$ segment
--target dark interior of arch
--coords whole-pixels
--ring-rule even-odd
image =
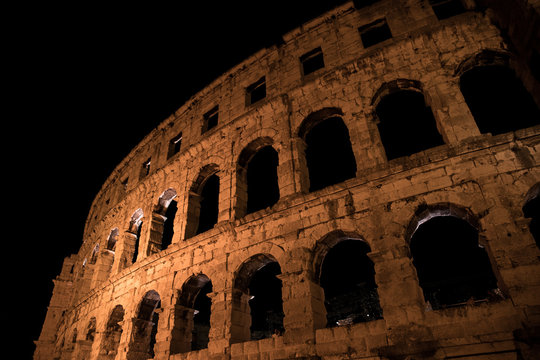
[[[166,249],[171,243],[174,232],[173,226],[175,217],[177,210],[177,203],[175,200],[171,200],[164,215],[166,219],[163,225],[163,229],[162,244],[161,243],[162,250]]]
[[[104,353],[112,355],[114,357],[118,349],[122,332],[122,327],[120,324],[124,318],[124,311],[122,305],[117,305],[112,312],[107,323],[104,338],[101,345]]]
[[[460,78],[460,89],[481,133],[490,133],[494,135],[512,131],[540,124],[540,110],[529,93],[511,69],[504,66],[487,66],[475,67],[465,72]]]
[[[107,242],[107,250],[114,250],[118,239],[118,236],[119,230],[116,228],[112,230]]]
[[[273,205],[279,200],[279,192],[277,172],[278,160],[278,155],[272,146],[266,146],[262,148],[252,157],[247,166],[247,190],[248,194],[247,207],[247,213],[251,213]]]
[[[314,191],[338,183],[356,176],[356,161],[352,149],[348,130],[341,117],[333,117],[324,120],[314,126],[307,134],[305,138],[306,144],[306,160],[309,171],[310,187],[310,191]]]
[[[130,342],[128,358],[133,358],[133,353],[146,354],[153,358],[154,354],[154,346],[156,342],[156,337],[159,319],[159,315],[155,310],[161,307],[161,300],[159,294],[153,290],[146,293],[139,306],[137,313],[137,317],[133,327],[133,335]]]
[[[375,273],[373,265],[367,254],[370,250],[367,244],[358,240],[343,240],[331,248],[325,257],[321,268],[320,285],[324,289],[325,299],[325,305],[327,312],[327,327],[333,327],[337,325],[343,325],[374,320],[382,318],[382,312],[379,302],[376,283],[374,277]]]
[[[203,187],[201,193],[199,221],[198,228],[195,234],[199,234],[211,229],[217,223],[218,213],[219,189],[219,177],[214,174],[208,178]]]
[[[208,348],[210,326],[211,306],[211,299],[207,296],[212,290],[212,285],[211,281],[207,281],[198,293],[193,306],[195,313],[193,319],[193,324],[191,348],[193,350],[198,350]]]
[[[443,145],[444,141],[437,129],[436,124],[431,108],[426,106],[424,97],[422,93],[411,90],[400,90],[389,94],[382,98],[376,108],[376,112],[379,119],[378,128],[381,139],[388,160],[410,155],[436,146]]]
[[[536,244],[540,248],[540,197],[536,197],[524,204],[523,210],[524,216],[531,219],[529,226],[530,231],[535,240]]]
[[[257,340],[267,338],[276,333],[282,334],[284,330],[283,324],[282,289],[282,281],[275,276],[282,273],[278,262],[270,262],[253,274],[249,286],[249,292],[250,298],[249,302],[251,314],[251,340]]]
[[[484,248],[480,247],[478,241],[478,231],[466,221],[452,216],[440,216],[431,219],[420,225],[411,238],[410,248],[413,258],[413,263],[416,268],[420,285],[423,290],[425,300],[429,302],[434,310],[450,306],[460,305],[472,299],[473,301],[488,299],[492,290],[497,288],[497,282],[492,270],[488,256]]]

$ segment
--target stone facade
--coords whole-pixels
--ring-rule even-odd
[[[80,251],[64,260],[33,359],[420,359],[537,359],[540,353],[540,253],[531,224],[538,216],[538,210],[527,213],[523,208],[538,198],[540,175],[540,120],[496,134],[483,132],[461,85],[464,74],[479,67],[507,68],[512,70],[537,106],[540,102],[540,83],[535,63],[540,49],[539,1],[475,1],[382,0],[346,3],[284,35],[281,43],[260,51],[214,81],[151,132],[114,170],[93,202]],[[451,217],[467,223],[477,232],[479,251],[486,255],[495,283],[488,296],[472,296],[468,302],[433,305],[419,275],[418,259],[410,246],[420,228],[434,219]],[[353,240],[365,245],[364,262],[372,265],[371,297],[380,309],[366,314],[362,320],[327,324],[330,312],[321,273],[327,271],[326,256],[341,243]],[[382,107],[390,96],[404,92],[425,102],[440,143],[393,158],[382,130]],[[344,158],[334,159],[334,165],[348,166],[353,175],[314,188],[313,161],[308,158],[312,133],[330,118],[347,128],[340,143],[350,144],[354,164],[347,165]],[[273,166],[278,199],[254,206],[249,171],[261,149],[270,149],[268,158],[277,159]],[[253,278],[272,263],[274,268],[259,279],[269,279],[265,297],[281,285],[281,303],[267,309],[274,317],[265,324],[280,324],[255,332],[254,297]],[[210,319],[198,320],[197,314],[207,312]],[[328,152],[337,146],[329,141]]]

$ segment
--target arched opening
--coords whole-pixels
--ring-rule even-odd
[[[231,335],[231,343],[268,338],[274,335],[282,334],[284,330],[283,321],[282,282],[277,276],[282,273],[278,262],[268,255],[260,254],[253,257],[242,265],[236,275],[234,284]]]
[[[464,72],[460,78],[460,89],[481,133],[500,134],[521,129],[540,124],[540,110],[529,93],[511,68],[499,64],[475,66]]]
[[[196,234],[199,234],[211,229],[217,223],[218,213],[219,187],[220,180],[218,176],[214,174],[208,178],[201,191],[200,210],[199,222]]]
[[[99,360],[114,360],[117,354],[122,332],[122,324],[124,320],[124,310],[121,305],[117,305],[113,310],[110,315],[106,325],[105,331],[103,336],[100,351],[98,357]]]
[[[309,191],[315,191],[331,185],[336,184],[356,176],[356,162],[350,141],[349,132],[347,127],[339,115],[343,115],[339,109],[324,109],[312,114],[305,119],[300,128],[299,135],[306,143],[305,155],[309,174],[309,178],[310,184]]]
[[[191,188],[188,203],[188,216],[185,235],[186,239],[206,231],[212,229],[217,222],[219,210],[219,199],[220,179],[217,174],[218,169],[216,165],[208,165],[203,168]]]
[[[423,291],[425,300],[433,309],[462,305],[470,302],[486,300],[490,295],[498,293],[497,282],[492,270],[488,256],[484,248],[478,243],[478,230],[469,222],[457,217],[449,215],[445,216],[433,215],[419,222],[410,240],[410,248],[420,285]]]
[[[156,310],[160,308],[161,302],[159,294],[153,290],[146,293],[139,305],[136,318],[133,319],[133,329],[128,351],[127,356],[127,360],[136,360],[149,357],[153,358],[155,354],[154,351],[154,346],[156,342],[156,337],[159,318],[158,312]]]
[[[172,243],[172,239],[174,234],[174,225],[173,225],[176,213],[177,213],[177,203],[175,200],[171,200],[164,215],[165,219],[163,226],[163,234],[161,246],[162,250],[166,249]]]
[[[113,228],[115,229],[112,229],[110,234],[107,240],[107,244],[106,248],[107,250],[114,251],[116,246],[117,240],[118,240],[119,230],[118,228]]]
[[[174,200],[177,195],[175,189],[169,188],[161,195],[152,215],[152,221],[150,233],[150,240],[148,248],[148,255],[164,250],[171,244],[174,233],[174,222],[177,210],[177,202]]]
[[[537,245],[540,249],[540,183],[538,183],[527,193],[525,204],[522,210],[525,217],[530,219],[529,227],[531,235],[532,235]]]
[[[325,303],[327,314],[327,327],[341,326],[350,324],[375,320],[382,318],[382,310],[380,306],[375,277],[374,265],[367,255],[371,251],[369,245],[361,240],[349,238],[342,238],[334,241],[335,244],[328,249],[320,268],[320,284],[324,291]]]
[[[375,110],[378,120],[378,131],[388,160],[410,155],[445,143],[438,131],[433,113],[430,107],[426,105],[423,93],[417,91],[421,84],[408,80],[398,80],[384,85],[378,92],[380,99],[377,104]]]
[[[175,354],[208,348],[210,326],[211,306],[211,300],[207,295],[212,292],[212,284],[209,278],[203,274],[198,274],[190,277],[184,284],[179,295],[175,309],[174,327],[172,331],[171,348],[171,354]]]
[[[132,253],[132,263],[135,263],[137,259],[139,251],[140,239],[143,221],[142,222],[143,216],[143,212],[141,208],[135,211],[130,220],[128,232],[134,235],[134,241]]]
[[[241,217],[247,214],[272,206],[278,201],[280,196],[279,191],[277,171],[278,163],[278,152],[270,145],[272,140],[268,138],[261,138],[252,142],[241,152],[238,163],[237,176],[237,217]]]

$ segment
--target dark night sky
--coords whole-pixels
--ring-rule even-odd
[[[17,259],[7,275],[10,290],[8,314],[16,316],[15,340],[22,341],[20,358],[30,358],[34,348],[32,341],[38,338],[52,290],[52,279],[58,275],[64,257],[76,252],[81,244],[83,227],[91,202],[112,170],[143,137],[177,109],[191,96],[225,71],[288,31],[315,16],[344,2],[340,0],[326,1],[321,5],[309,0],[286,1],[280,0],[264,2],[196,2],[175,7],[117,6],[95,7],[80,5],[36,5],[31,9],[19,9],[5,15],[15,18],[8,32],[8,51],[4,51],[10,62],[6,67],[10,83],[9,106],[15,115],[8,117],[14,129],[5,132],[4,147],[15,135],[15,142],[8,145],[5,152],[10,169],[4,173],[13,183],[7,193],[10,205],[9,226],[18,230],[3,239],[8,245],[4,257]]]

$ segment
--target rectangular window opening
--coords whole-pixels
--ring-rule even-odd
[[[217,126],[218,122],[219,107],[217,106],[216,106],[203,115],[203,124],[202,133],[204,133],[209,130]]]
[[[179,133],[179,134],[170,140],[169,145],[167,159],[171,158],[171,157],[179,152],[180,152],[182,140],[182,132]]]
[[[247,105],[250,105],[255,103],[265,98],[266,96],[266,89],[265,78],[264,76],[260,79],[246,88],[246,101]]]
[[[364,48],[367,48],[391,38],[392,36],[390,29],[385,18],[384,18],[363,26],[358,29],[360,33],[361,38]]]
[[[319,69],[323,68],[325,66],[324,63],[323,55],[322,51],[320,47],[319,47],[305,54],[300,57],[300,61],[302,65],[303,74],[304,76],[314,72]]]
[[[446,19],[460,14],[466,12],[466,10],[461,0],[428,0],[437,18],[440,20]]]

